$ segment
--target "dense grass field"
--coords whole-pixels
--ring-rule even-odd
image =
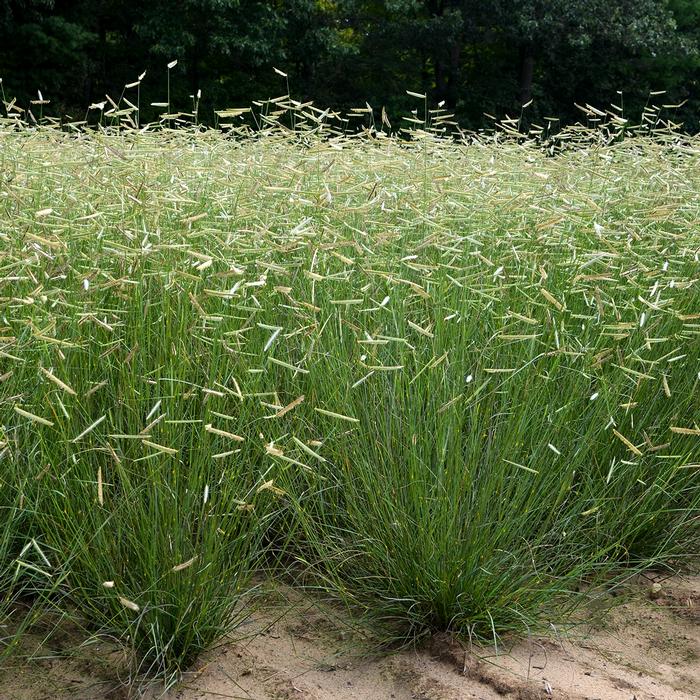
[[[111,635],[133,650],[138,673],[172,679],[202,650],[246,617],[260,573],[320,590],[368,621],[385,641],[415,638],[439,629],[488,641],[560,620],[597,591],[647,567],[684,567],[697,555],[700,505],[700,148],[696,141],[654,136],[604,144],[594,134],[556,155],[516,138],[453,140],[417,129],[411,141],[380,135],[329,136],[271,128],[243,137],[212,131],[100,131],[68,133],[50,128],[18,129],[8,123],[0,134],[0,657],[21,647],[22,631],[46,615],[71,617],[90,635]]]

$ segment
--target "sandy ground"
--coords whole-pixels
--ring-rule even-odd
[[[533,638],[505,648],[474,648],[469,651],[449,637],[436,637],[426,648],[370,657],[370,643],[324,606],[290,591],[280,591],[278,596],[287,598],[254,615],[246,624],[247,639],[223,643],[203,657],[177,687],[166,692],[152,687],[144,693],[149,700],[216,700],[222,698],[253,700],[498,700],[568,699],[573,700],[693,700],[700,699],[700,578],[644,580],[637,596],[605,616],[605,623],[595,629],[578,627],[574,634]],[[28,666],[11,667],[0,673],[0,700],[118,700],[129,696],[115,675],[120,663],[119,652],[97,645],[70,659],[47,657]],[[281,611],[290,601],[293,609],[282,616]],[[131,697],[145,696],[132,691]]]

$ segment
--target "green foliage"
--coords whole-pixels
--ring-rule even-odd
[[[126,5],[110,0],[68,2],[4,0],[0,12],[0,76],[5,79],[7,100],[17,96],[19,106],[26,109],[39,90],[51,101],[44,113],[82,115],[88,104],[103,101],[105,92],[115,98],[146,69],[142,123],[158,114],[148,103],[166,101],[166,63],[178,59],[178,66],[171,76],[171,100],[174,110],[191,111],[192,96],[202,89],[200,117],[212,123],[214,110],[280,94],[286,87],[273,72],[274,66],[290,74],[290,85],[295,97],[335,108],[357,107],[367,102],[394,115],[412,108],[405,89],[428,93],[432,102],[444,101],[466,128],[484,126],[483,112],[500,116],[519,113],[522,104],[535,98],[527,119],[538,123],[547,115],[567,124],[582,117],[573,104],[619,105],[618,91],[623,93],[625,114],[637,120],[650,91],[667,90],[666,103],[689,103],[672,117],[687,120],[688,129],[697,129],[695,87],[698,81],[698,4],[696,0],[624,0],[612,3],[601,0],[500,0],[487,4],[472,0],[275,0],[193,0]]]
[[[85,93],[81,80],[90,61],[90,53],[95,37],[88,27],[67,12],[57,13],[52,0],[31,0],[24,2],[5,0],[0,11],[0,42],[3,47],[0,63],[0,75],[4,80],[4,86],[9,98],[16,97],[23,108],[29,108],[29,101],[38,99],[37,91],[41,91],[46,98],[63,93],[84,99]]]

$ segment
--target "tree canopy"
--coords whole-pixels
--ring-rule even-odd
[[[192,95],[202,90],[200,113],[205,120],[213,116],[212,109],[246,105],[287,91],[286,80],[272,69],[286,71],[293,96],[340,109],[367,103],[394,113],[415,107],[405,90],[428,93],[431,103],[444,102],[466,128],[483,126],[485,113],[499,116],[518,114],[525,103],[531,120],[546,116],[568,122],[581,118],[575,103],[604,107],[613,102],[635,117],[653,92],[666,90],[661,102],[684,105],[673,114],[689,130],[699,129],[700,0],[493,0],[487,3],[471,0],[192,0],[127,3],[116,0],[0,0],[0,75],[6,101],[14,97],[23,108],[41,92],[54,115],[80,115],[89,104],[117,94],[146,70],[142,88],[149,102],[165,99],[168,61],[179,60],[171,75],[172,102],[177,108],[188,109]]]

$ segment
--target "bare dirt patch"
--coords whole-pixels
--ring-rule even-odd
[[[219,698],[244,698],[248,700],[499,700],[531,700],[551,698],[565,700],[694,700],[700,687],[700,576],[682,579],[645,579],[634,598],[605,615],[603,625],[580,627],[575,632],[521,640],[503,648],[467,647],[446,635],[437,635],[423,648],[373,656],[371,640],[329,608],[295,592],[280,590],[281,599],[253,615],[244,628],[245,639],[223,643],[203,656],[178,687],[167,691],[154,687],[131,692],[131,696],[177,700],[215,700]],[[130,695],[123,687],[123,660],[109,643],[95,644],[66,660],[57,649],[47,649],[30,664],[17,665],[0,670],[0,698],[12,700],[122,699]]]
[[[295,610],[261,634],[246,641],[224,646],[210,654],[179,688],[165,695],[170,700],[195,700],[222,697],[268,700],[294,698],[354,700],[373,698],[384,700],[456,700],[461,698],[534,700],[541,697],[577,700],[690,700],[697,698],[700,685],[700,629],[697,624],[700,595],[700,577],[688,579],[646,579],[634,599],[609,613],[603,627],[579,629],[573,635],[521,640],[508,649],[468,649],[447,635],[437,635],[427,648],[368,658],[366,645],[339,620],[332,618],[308,601],[301,601]],[[269,621],[263,617],[256,622],[265,626]]]

